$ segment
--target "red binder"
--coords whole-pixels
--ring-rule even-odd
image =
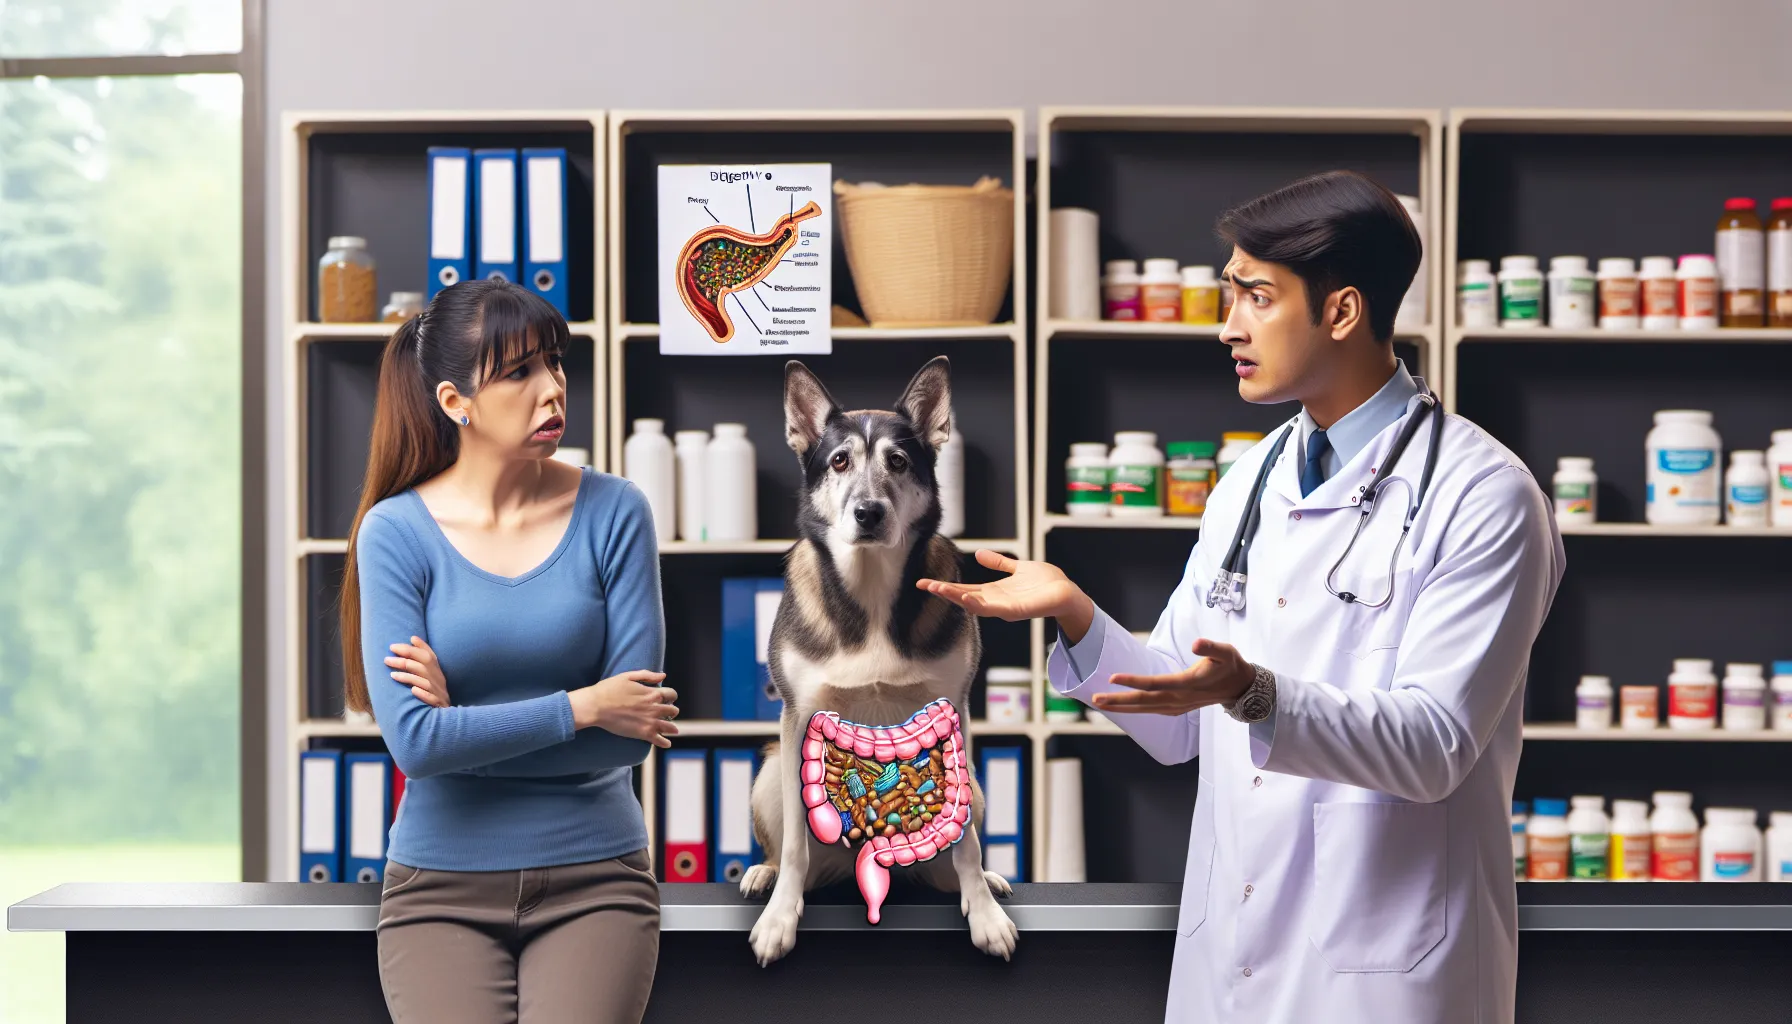
[[[662,860],[665,882],[703,882],[709,877],[707,828],[708,806],[706,790],[708,770],[706,751],[701,750],[673,750],[664,753],[664,839]]]

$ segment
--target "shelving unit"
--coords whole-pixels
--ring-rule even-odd
[[[902,386],[927,359],[942,352],[952,359],[954,414],[967,443],[966,526],[981,538],[958,540],[972,574],[985,572],[968,558],[978,546],[1021,555],[1031,550],[1026,419],[1027,315],[1024,112],[1000,111],[751,112],[614,112],[609,125],[608,253],[610,305],[607,422],[610,464],[619,467],[630,420],[647,415],[667,420],[667,429],[710,428],[715,422],[743,422],[757,450],[759,531],[792,531],[801,474],[784,441],[782,397],[783,358],[734,359],[664,356],[658,351],[657,165],[702,162],[828,162],[835,180],[969,184],[985,174],[1014,189],[1014,267],[1009,297],[995,323],[983,326],[928,328],[833,327],[833,355],[799,356],[847,407],[889,408]],[[692,718],[681,724],[682,738],[719,742],[762,741],[776,734],[777,723],[719,722],[719,582],[727,576],[776,576],[792,539],[721,545],[680,540],[661,543],[662,571],[669,634],[698,638],[668,653],[667,673],[680,680],[680,704]],[[1028,664],[1025,627],[999,624],[984,629],[985,664]],[[644,765],[640,781],[656,858],[663,811],[658,805],[660,766],[656,750]],[[833,302],[851,309],[858,303],[836,224]],[[1019,727],[973,726],[971,734],[1030,737],[1031,724]],[[982,682],[973,691],[971,714],[981,710]]]
[[[285,818],[296,838],[299,821],[297,753],[316,744],[378,750],[379,728],[342,721],[338,696],[334,707],[308,707],[307,693],[340,695],[343,675],[334,614],[349,530],[365,467],[380,356],[398,324],[315,323],[312,289],[317,259],[331,234],[366,236],[377,266],[380,301],[393,290],[426,291],[428,223],[427,146],[564,146],[569,156],[568,209],[572,347],[568,354],[568,445],[587,448],[600,468],[606,452],[605,423],[596,413],[602,397],[604,262],[601,197],[605,117],[600,111],[291,112],[282,117],[281,212],[287,242],[281,288],[285,388],[278,397],[286,448],[279,454],[292,533],[275,541],[283,556],[276,574],[291,603],[285,623],[286,659],[280,685],[287,724],[283,742],[295,757],[270,799],[270,814]],[[270,879],[297,879],[296,841],[273,853]]]
[[[1656,527],[1643,523],[1644,437],[1658,408],[1712,408],[1728,448],[1766,447],[1769,430],[1792,425],[1792,330],[1759,328],[1682,331],[1462,328],[1452,301],[1446,303],[1446,405],[1481,425],[1520,456],[1546,489],[1560,455],[1590,455],[1600,476],[1599,515],[1609,521],[1563,529],[1569,570],[1533,652],[1527,699],[1527,747],[1516,790],[1520,798],[1581,792],[1645,798],[1651,788],[1691,789],[1701,804],[1792,807],[1781,743],[1790,733],[1581,730],[1573,726],[1573,682],[1582,672],[1610,675],[1615,684],[1661,683],[1675,656],[1761,662],[1783,657],[1792,592],[1762,571],[1792,551],[1792,531],[1733,527]],[[1639,257],[1711,251],[1714,225],[1728,195],[1770,198],[1792,189],[1792,114],[1619,111],[1455,110],[1449,119],[1443,293],[1454,297],[1459,260],[1517,254]]]

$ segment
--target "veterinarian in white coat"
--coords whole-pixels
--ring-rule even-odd
[[[980,562],[1014,574],[983,587],[923,584],[979,613],[1013,619],[1053,615],[1063,635],[1048,661],[1052,686],[1104,710],[1161,763],[1199,759],[1199,789],[1186,864],[1166,1021],[1451,1024],[1514,1021],[1518,934],[1508,815],[1521,744],[1522,698],[1530,650],[1564,569],[1562,546],[1542,491],[1520,460],[1468,421],[1445,417],[1431,481],[1403,543],[1400,530],[1419,488],[1441,410],[1430,412],[1396,462],[1388,460],[1401,429],[1423,410],[1422,387],[1391,354],[1392,316],[1418,262],[1418,238],[1394,197],[1364,178],[1336,173],[1302,181],[1230,212],[1219,227],[1236,248],[1227,269],[1237,300],[1221,339],[1231,346],[1246,400],[1303,402],[1284,447],[1267,470],[1241,611],[1207,600],[1281,427],[1234,466],[1216,488],[1182,579],[1147,643],[1140,643],[1052,566],[979,552]],[[1380,506],[1337,568],[1362,520],[1362,498],[1381,479]]]

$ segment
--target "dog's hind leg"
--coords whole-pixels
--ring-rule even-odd
[[[947,892],[956,887],[961,896],[961,912],[967,919],[974,944],[985,953],[1008,960],[1016,947],[1019,931],[995,899],[995,894],[1010,895],[1011,887],[1001,876],[983,869],[981,849],[976,824],[981,818],[981,794],[973,773],[966,772],[971,778],[973,793],[973,816],[966,825],[961,839],[951,847],[950,852],[924,865],[923,879]],[[941,863],[948,855],[950,866]]]
[[[764,862],[749,868],[743,876],[740,885],[742,896],[756,899],[771,892],[778,876],[781,862],[783,811],[780,742],[774,741],[763,749],[761,766],[752,788],[750,800],[755,835],[764,852]]]

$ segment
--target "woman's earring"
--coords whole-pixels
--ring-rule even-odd
[[[464,426],[469,425],[469,418],[464,415],[460,417],[460,423]]]

